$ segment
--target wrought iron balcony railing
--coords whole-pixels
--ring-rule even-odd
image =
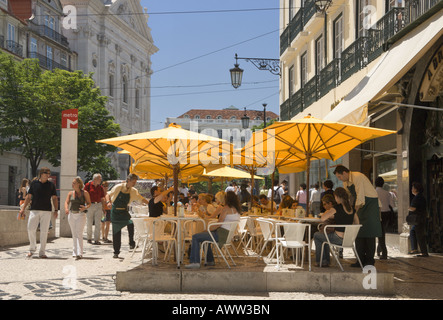
[[[405,8],[393,8],[376,23],[375,28],[369,29],[367,33],[364,37],[359,37],[342,52],[341,59],[335,59],[327,65],[298,91],[289,98],[281,105],[280,116],[281,120],[288,120],[308,107],[326,94],[331,90],[373,61],[385,51],[388,49],[389,44],[395,42],[397,35],[405,28],[404,32],[409,32],[406,29],[409,25],[415,23],[419,19],[425,19],[427,14],[432,14],[432,12],[443,8],[443,0],[405,0]],[[282,33],[281,42],[281,55],[295,37],[297,33],[303,30],[303,23],[304,17],[302,7],[298,12],[302,12],[299,17],[295,16],[286,30]]]
[[[60,69],[68,71],[71,71],[68,67],[61,64],[43,55],[36,52],[30,52],[28,56],[28,58],[34,59],[38,59],[39,63],[40,66],[49,70]]]

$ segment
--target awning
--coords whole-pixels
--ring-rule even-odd
[[[368,115],[368,104],[373,100],[375,100],[396,83],[407,73],[443,34],[443,10],[440,11],[411,31],[392,46],[390,50],[384,53],[375,66],[372,67],[370,71],[358,84],[324,119],[332,121],[338,121],[353,124],[366,124]]]

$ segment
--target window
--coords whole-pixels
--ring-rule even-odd
[[[288,90],[289,98],[292,97],[294,85],[294,67],[293,65],[289,68],[288,77],[288,83],[289,87]]]
[[[287,22],[290,22],[294,16],[294,2],[293,0],[289,0],[289,9],[288,7],[289,11],[289,21]]]
[[[37,56],[36,57],[37,49],[37,39],[36,39],[32,37],[31,36],[30,45],[30,54],[31,58],[36,58]]]
[[[189,115],[185,114],[187,115],[184,115],[184,118],[187,119],[189,118]]]
[[[47,64],[47,68],[51,70],[52,70],[53,66],[53,52],[52,47],[48,46],[47,45],[46,50]]]
[[[211,119],[211,117],[209,114],[207,117],[206,115],[206,119],[209,119],[207,120]]]
[[[60,56],[60,62],[62,66],[67,67],[67,57],[66,53],[61,53]]]
[[[114,76],[115,75],[111,74],[109,76],[109,95],[110,97],[114,97]]]
[[[217,118],[218,120],[222,120],[222,116],[220,115],[218,115]]]
[[[373,12],[372,11],[372,6],[370,6],[370,0],[359,0],[358,29],[358,35],[359,37],[366,36],[367,32],[367,31],[371,26],[371,21],[370,16]]]
[[[123,90],[122,95],[123,93],[123,103],[128,103],[128,86],[127,77],[125,76],[123,77],[123,81],[122,85],[123,84],[122,88]]]
[[[135,107],[136,111],[139,111],[140,106],[139,103],[139,88],[136,88],[135,93]]]
[[[15,27],[14,25],[8,24],[8,35],[7,40],[11,41],[15,41]]]
[[[334,58],[341,58],[341,54],[343,50],[343,40],[344,42],[343,33],[343,18],[341,14],[340,15],[336,20],[335,18],[333,26],[334,32]]]
[[[306,83],[307,81],[307,52],[304,52],[301,57],[300,64],[300,80],[302,88]]]
[[[324,42],[323,35],[321,35],[315,42],[315,47],[316,63],[315,68],[316,66],[316,75],[319,75],[321,70],[324,68],[325,57],[324,50]]]
[[[54,39],[55,37],[55,20],[54,18],[47,15],[45,15],[44,23],[45,25],[45,35],[49,37]]]
[[[199,117],[201,116],[197,115],[193,118],[199,120],[201,118]]]

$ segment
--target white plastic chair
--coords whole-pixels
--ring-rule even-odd
[[[311,224],[291,223],[277,223],[276,226],[278,235],[280,226],[283,226],[284,234],[278,237],[283,239],[278,239],[277,244],[277,268],[280,269],[280,263],[284,263],[283,247],[284,248],[296,249],[296,257],[295,261],[297,266],[299,258],[299,251],[303,252],[302,253],[301,262],[301,268],[303,268],[304,257],[305,247],[308,247],[309,271],[311,271]],[[279,246],[281,251],[279,257]]]
[[[210,222],[207,227],[207,230],[212,240],[205,241],[201,244],[200,257],[204,251],[205,261],[206,263],[207,251],[207,246],[212,245],[217,249],[212,251],[215,253],[216,252],[222,257],[229,268],[231,268],[223,252],[223,249],[228,256],[229,256],[234,266],[236,265],[229,251],[229,246],[235,249],[232,244],[232,240],[238,227],[239,221],[234,221],[230,222]],[[211,226],[221,226],[224,225],[229,225],[230,227],[228,235],[225,244],[220,248],[218,243],[215,239],[211,231],[210,232]]]
[[[165,261],[171,256],[172,250],[173,245],[177,247],[176,234],[177,230],[176,225],[177,225],[175,221],[165,220],[153,218],[154,231],[153,229],[152,239],[154,243],[154,249],[156,253],[156,257],[158,257],[158,242],[167,242],[167,247],[165,251],[164,260]],[[165,228],[169,222],[171,226],[171,233],[165,232]]]
[[[257,259],[258,260],[269,242],[273,243],[272,244],[272,248],[271,251],[268,255],[268,257],[272,256],[275,250],[275,244],[277,239],[281,240],[284,238],[281,238],[277,237],[277,233],[275,227],[275,221],[273,222],[272,220],[263,218],[258,218],[257,221],[260,227],[263,237],[264,242],[261,249]]]
[[[248,231],[249,237],[250,237],[245,247],[246,253],[250,245],[250,249],[253,251],[257,250],[263,239],[263,235],[261,231],[257,226],[256,219],[252,218],[253,217],[248,217],[246,224]]]
[[[237,231],[239,235],[240,239],[240,240],[237,248],[238,250],[243,243],[244,248],[246,248],[246,243],[245,239],[248,233],[248,231],[246,227],[247,221],[250,218],[246,217],[240,217],[240,220],[238,225],[238,229]],[[246,254],[248,255],[247,251],[246,249]]]
[[[326,225],[324,228],[324,233],[327,241],[322,244],[321,250],[320,267],[323,260],[324,245],[329,245],[330,250],[340,267],[343,272],[344,270],[339,260],[336,250],[340,248],[352,248],[357,259],[362,269],[364,268],[359,257],[356,250],[355,244],[355,240],[362,225],[353,225]],[[327,230],[328,227],[339,228],[345,228],[344,233],[342,245],[334,244],[330,242]]]
[[[146,219],[148,218],[132,218],[133,223],[135,228],[137,239],[136,245],[133,250],[131,257],[133,256],[141,241],[142,243],[142,250],[141,261],[143,264],[143,261],[148,252],[152,249],[152,221],[148,221],[155,218]]]

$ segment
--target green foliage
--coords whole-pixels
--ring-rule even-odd
[[[33,175],[35,175],[41,161],[44,157],[54,166],[60,166],[61,140],[61,111],[68,109],[78,109],[79,113],[78,148],[78,170],[89,172],[106,172],[109,178],[117,177],[117,172],[111,166],[106,154],[117,149],[113,146],[95,143],[95,140],[113,137],[120,133],[120,128],[106,109],[106,97],[101,96],[100,90],[94,87],[94,82],[91,74],[86,75],[80,71],[72,72],[57,69],[43,72],[40,67],[37,60],[29,59],[18,62],[8,55],[0,53],[0,137],[0,151],[8,151],[14,149],[22,151],[23,155],[30,160]]]

